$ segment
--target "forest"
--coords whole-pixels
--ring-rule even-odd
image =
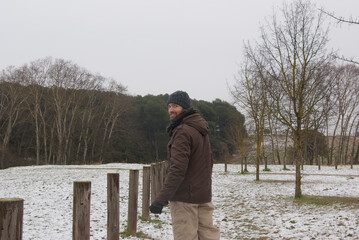
[[[17,67],[11,66],[1,71],[0,78],[0,106],[1,168],[24,165],[57,164],[61,165],[72,164],[97,164],[113,162],[148,163],[166,159],[167,143],[169,139],[165,130],[169,122],[166,104],[168,94],[156,96],[131,96],[126,93],[126,88],[112,79],[108,79],[97,74],[93,74],[70,61],[48,57]],[[229,140],[232,127],[239,127],[245,134],[244,117],[233,105],[219,99],[209,102],[192,99],[192,105],[208,121],[211,131],[210,136],[213,153],[217,161],[222,161],[224,157],[234,153],[236,146]]]
[[[48,57],[17,67],[11,66],[1,71],[0,78],[0,106],[1,168],[16,166],[50,164],[97,164],[114,162],[147,163],[165,160],[167,155],[166,150],[168,139],[165,129],[169,122],[166,104],[168,94],[159,95],[133,96],[126,94],[126,88],[112,79],[108,79],[97,74],[93,74],[70,61]],[[359,74],[356,66],[349,65],[334,69],[337,77],[338,88],[336,94],[340,99],[338,109],[342,111],[338,115],[332,106],[327,118],[323,117],[317,128],[309,128],[303,132],[303,164],[358,164],[358,147],[356,103],[357,93],[353,87]],[[219,99],[210,102],[192,99],[192,106],[209,122],[212,149],[216,162],[256,163],[257,141],[254,120],[249,116],[246,121],[245,116],[237,109],[248,110],[245,106],[239,107]],[[258,162],[263,164],[287,164],[293,164],[295,159],[294,135],[291,130],[280,125],[278,120],[266,112],[262,125],[263,129]],[[333,135],[322,131],[329,128],[329,122],[335,123]],[[325,126],[323,119],[329,120]],[[241,100],[246,100],[245,96],[241,96]],[[261,103],[258,99],[257,104]]]

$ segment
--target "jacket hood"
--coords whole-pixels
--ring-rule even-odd
[[[183,119],[183,123],[188,125],[189,126],[194,128],[201,133],[201,135],[205,136],[206,135],[209,133],[209,128],[208,124],[204,118],[199,115],[201,114],[195,113],[188,116]]]
[[[203,136],[209,133],[209,128],[208,124],[204,118],[200,116],[197,111],[192,108],[190,108],[182,111],[170,124],[167,128],[167,132],[171,137],[173,132],[173,131],[176,127],[182,123],[194,128],[202,134]]]

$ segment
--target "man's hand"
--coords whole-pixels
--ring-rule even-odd
[[[162,212],[163,205],[159,203],[156,201],[154,201],[149,208],[151,212],[152,213],[157,214],[161,214]]]

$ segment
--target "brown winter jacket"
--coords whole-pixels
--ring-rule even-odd
[[[156,197],[156,201],[164,205],[171,201],[178,201],[197,204],[210,202],[212,194],[211,188],[212,182],[211,178],[213,163],[209,137],[209,128],[207,123],[194,109],[185,109],[180,115],[175,118],[169,127],[168,131],[171,137],[168,146],[168,156],[169,164],[164,184],[158,195]]]

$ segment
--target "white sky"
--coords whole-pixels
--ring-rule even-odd
[[[170,93],[179,89],[187,91],[191,98],[209,101],[219,98],[228,101],[232,101],[227,87],[233,85],[235,75],[241,62],[241,56],[244,41],[258,39],[260,23],[264,23],[264,18],[272,16],[273,8],[283,5],[281,0],[110,0],[0,0],[0,69],[13,65],[18,66],[48,56],[70,60],[94,73],[113,78],[128,88],[128,93],[133,95],[160,94]],[[358,41],[359,37],[359,26],[338,25],[333,23],[330,36],[332,40],[330,46],[346,56],[359,59]],[[359,0],[314,0],[317,6],[344,17],[359,17]]]

